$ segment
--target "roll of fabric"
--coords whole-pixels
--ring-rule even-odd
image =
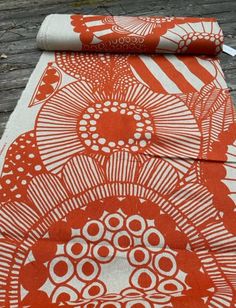
[[[38,44],[44,51],[8,124],[0,145],[0,307],[18,308],[23,307],[145,307],[149,308],[164,307],[219,308],[235,306],[236,270],[236,210],[236,113],[216,54],[221,50],[223,39],[221,30],[214,19],[158,17],[131,17],[64,15],[50,15],[43,23],[38,35]]]
[[[40,49],[47,50],[67,50],[96,52],[129,53],[166,53],[189,54],[199,54],[216,55],[222,50],[223,42],[223,33],[217,22],[214,18],[163,17],[149,16],[108,16],[86,15],[62,15],[54,14],[46,17],[37,36],[37,42]]]

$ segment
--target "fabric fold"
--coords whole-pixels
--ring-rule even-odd
[[[164,17],[150,16],[117,16],[83,15],[65,15],[53,14],[46,17],[41,27],[37,37],[37,41],[38,47],[44,50],[66,50],[96,52],[129,53],[165,53],[188,54],[197,54],[216,55],[222,50],[223,42],[223,33],[215,18]]]

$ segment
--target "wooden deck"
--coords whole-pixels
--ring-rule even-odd
[[[28,79],[36,64],[41,53],[36,47],[35,38],[40,25],[46,15],[53,13],[71,13],[94,14],[131,15],[196,16],[201,16],[216,17],[224,31],[225,39],[225,43],[230,45],[236,48],[236,0],[187,0],[91,0],[79,0],[75,1],[55,0],[0,0],[0,136],[2,133],[6,123],[18,100],[26,84]],[[236,103],[236,58],[223,54],[220,56],[222,66],[225,73],[227,82]]]

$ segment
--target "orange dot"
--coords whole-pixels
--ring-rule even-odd
[[[93,223],[89,225],[87,229],[88,234],[91,236],[96,236],[99,232],[99,228],[98,224],[94,223]]]
[[[66,275],[66,274],[68,270],[68,266],[66,262],[62,260],[58,262],[57,262],[54,267],[54,271],[57,276],[62,277],[65,275]]]
[[[109,224],[113,227],[117,227],[119,223],[119,220],[115,217],[111,217],[109,220]]]
[[[94,271],[94,265],[90,262],[87,261],[83,264],[82,269],[83,273],[88,276],[92,275]]]
[[[142,226],[140,221],[138,220],[132,220],[129,224],[130,229],[134,231],[139,231],[140,230]]]
[[[165,289],[169,291],[173,291],[173,292],[177,290],[177,289],[176,285],[175,285],[171,283],[167,283],[166,285],[165,283]]]
[[[35,262],[31,262],[24,266],[21,271],[20,275],[20,279],[22,284],[24,288],[31,291],[32,290],[36,290],[42,286],[45,282],[47,278],[48,272],[45,266],[41,263]]]
[[[96,285],[92,286],[89,290],[90,297],[91,296],[95,296],[100,292],[100,288],[97,286]]]
[[[109,251],[108,247],[104,246],[100,246],[102,247],[99,247],[98,251],[98,255],[102,257],[107,257],[109,255]]]
[[[48,239],[41,239],[32,247],[32,251],[34,256],[36,260],[41,262],[43,263],[53,258],[53,256],[55,256],[57,248],[57,246],[52,243],[53,242]]]
[[[80,35],[80,39],[83,44],[90,44],[93,38],[93,33],[89,31],[89,32],[84,33],[83,31]]]
[[[161,257],[159,261],[159,265],[162,270],[167,272],[171,270],[173,265],[171,260],[169,258],[165,257]]]
[[[70,295],[67,293],[61,293],[57,298],[57,302],[65,302],[70,301]]]
[[[138,279],[138,283],[140,287],[145,288],[149,288],[152,282],[152,281],[151,277],[146,273],[144,272],[140,274]]]
[[[130,245],[130,240],[128,236],[124,235],[123,235],[119,237],[118,240],[118,244],[121,248],[125,248],[124,249],[129,247]]]
[[[63,243],[63,244],[69,240],[70,240],[71,236],[71,230],[67,223],[63,221],[59,221],[51,227],[49,231],[50,239],[55,242],[59,242]]]
[[[82,252],[83,248],[83,246],[79,243],[75,243],[71,248],[71,250],[74,255],[78,255]]]
[[[148,242],[149,240],[150,245],[154,246],[158,246],[158,245],[160,242],[159,236],[155,233],[151,233],[148,237]]]
[[[43,303],[43,307],[51,307],[51,302],[49,298],[45,292],[36,290],[34,291],[31,290],[24,298],[22,302],[22,307],[29,306],[29,307],[40,308],[42,307],[42,303]]]
[[[145,259],[145,255],[143,251],[141,250],[136,250],[134,253],[134,257],[137,262],[141,262]]]

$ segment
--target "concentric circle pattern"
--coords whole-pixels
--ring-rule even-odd
[[[150,215],[146,215],[142,212],[132,213],[127,212],[127,206],[129,200],[120,202],[116,199],[109,199],[103,204],[98,202],[97,206],[104,207],[94,215],[92,212],[96,209],[96,203],[86,212],[80,210],[66,218],[65,231],[69,236],[65,243],[50,243],[56,247],[52,251],[49,262],[41,260],[37,252],[39,248],[37,242],[29,254],[28,260],[22,268],[21,281],[21,288],[26,293],[43,291],[53,303],[62,303],[69,301],[81,304],[101,305],[101,307],[134,307],[142,305],[144,307],[154,307],[154,305],[170,304],[175,302],[175,296],[186,296],[192,287],[191,280],[187,279],[189,274],[179,261],[180,253],[170,248],[163,234],[163,225],[158,229],[160,214],[156,213],[151,220]],[[29,284],[26,280],[35,261],[30,261],[30,258],[41,264],[42,269],[39,275],[40,279],[36,284]],[[50,237],[44,239],[45,243],[55,237],[58,229],[58,222],[49,231]],[[117,203],[117,210],[106,212],[113,202]],[[80,225],[79,217],[85,221],[84,225]],[[27,296],[23,295],[22,300],[27,303]],[[74,218],[78,216],[78,221]]]
[[[145,147],[150,143],[150,140],[154,131],[153,125],[153,121],[150,116],[150,115],[145,109],[139,108],[132,104],[128,104],[124,102],[119,103],[115,102],[106,101],[102,103],[97,103],[93,106],[86,109],[78,123],[78,131],[85,146],[91,148],[94,152],[102,151],[104,154],[113,152],[113,151],[125,148],[132,152],[136,152]],[[115,122],[116,130],[113,129]]]

